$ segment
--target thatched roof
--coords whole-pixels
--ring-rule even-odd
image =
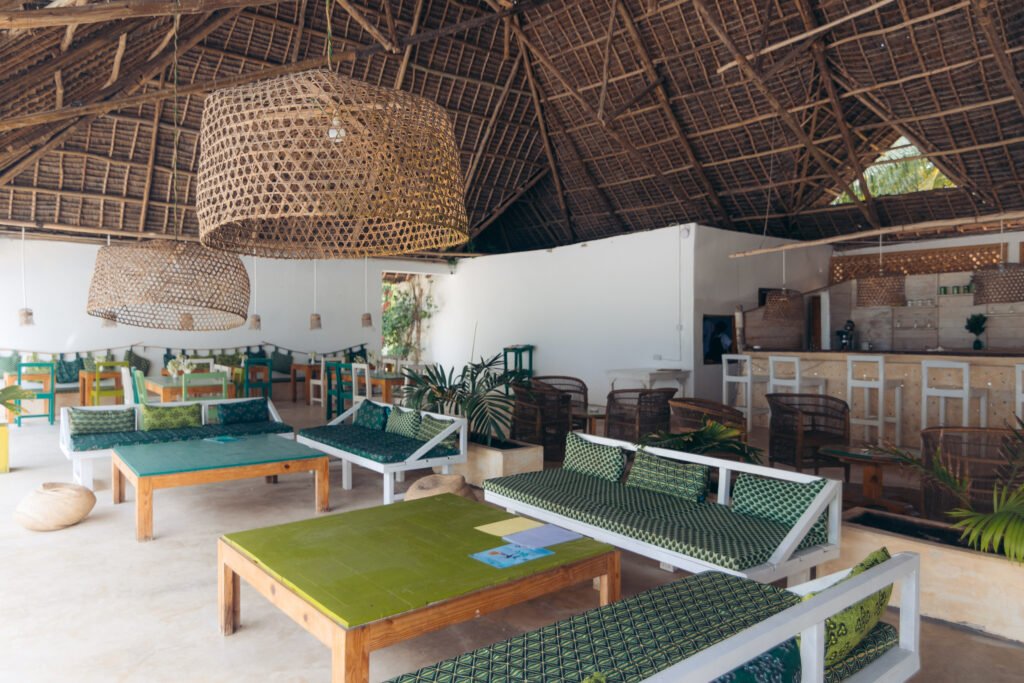
[[[0,0],[0,231],[20,229],[77,238],[198,235],[193,198],[203,94],[216,85],[323,63],[328,3],[340,71],[385,87],[399,87],[435,100],[450,112],[460,146],[469,215],[477,249],[503,251],[555,245],[691,221],[744,231],[808,239],[897,224],[1024,210],[1024,10],[1020,0],[415,0],[183,0],[161,3],[137,0],[25,2]],[[831,200],[900,135],[910,138],[958,187],[832,207]],[[174,10],[179,11],[177,100],[174,92]],[[172,168],[177,168],[178,192],[171,189]]]

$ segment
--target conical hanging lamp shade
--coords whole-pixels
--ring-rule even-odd
[[[87,311],[90,315],[132,326],[178,330],[223,330],[240,326],[245,322],[249,299],[249,279],[239,256],[206,249],[196,242],[146,242],[100,247],[89,291]]]
[[[785,320],[802,320],[805,312],[802,294],[797,291],[783,288],[769,291],[766,296],[763,319],[780,321]]]
[[[856,283],[857,289],[857,307],[889,306],[899,307],[906,305],[905,285],[906,279],[905,275],[899,274],[881,274],[857,279]]]
[[[327,259],[399,254],[454,246],[468,241],[468,225],[458,147],[448,114],[434,102],[399,90],[379,87],[324,70],[309,70],[210,93],[204,102],[196,199],[201,242],[208,247],[268,257],[306,259]]]

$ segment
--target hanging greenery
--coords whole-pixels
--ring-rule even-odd
[[[382,288],[383,307],[382,314],[383,355],[391,357],[419,362],[422,354],[422,336],[428,320],[439,310],[430,292],[431,284],[428,278],[414,277],[400,283],[383,283]]]

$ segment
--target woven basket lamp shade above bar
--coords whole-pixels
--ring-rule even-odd
[[[974,288],[974,297],[973,301],[974,305],[1001,303],[1014,303],[1024,301],[1024,264],[1016,263],[1004,263],[999,265],[981,267],[973,273],[972,283]]]
[[[906,305],[905,285],[906,277],[901,274],[881,274],[873,276],[869,276],[857,279],[857,307],[886,306],[897,307]]]
[[[274,258],[321,259],[392,255],[451,247],[468,241],[464,188],[454,130],[446,112],[438,104],[402,91],[379,87],[322,70],[291,74],[212,93],[206,98],[203,112],[196,200],[201,242],[208,247]]]
[[[784,289],[777,289],[767,292],[764,309],[763,320],[803,320],[805,312],[802,294],[794,290]]]
[[[90,315],[132,326],[178,330],[223,330],[237,327],[245,323],[249,302],[250,288],[248,275],[239,257],[233,254],[206,249],[197,243],[164,241],[105,246],[99,250],[89,292],[87,311]]]

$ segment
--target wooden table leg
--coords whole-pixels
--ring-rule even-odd
[[[225,635],[230,635],[234,633],[240,624],[240,576],[224,561],[222,544],[218,542],[218,600],[221,632]]]
[[[880,499],[883,497],[883,480],[882,469],[879,465],[872,463],[864,463],[862,471],[862,489],[863,495],[867,500]]]
[[[315,472],[315,506],[317,512],[325,512],[329,511],[329,458],[323,458],[320,462]]]
[[[617,601],[621,598],[621,583],[620,554],[617,550],[612,555],[608,563],[607,573],[599,577],[599,585],[600,605],[604,606]]]
[[[136,531],[137,541],[147,541],[152,539],[153,533],[153,492],[152,483],[144,477],[139,477],[136,486]]]
[[[125,478],[118,465],[115,458],[112,458],[112,490],[113,504],[119,504],[124,502],[124,496]]]
[[[292,402],[297,402],[297,375],[296,368],[292,367],[290,370],[290,388],[291,392]]]
[[[392,404],[392,390],[391,383],[385,379],[382,383],[382,401],[387,404]],[[372,390],[371,392],[371,399],[372,397]]]
[[[333,634],[332,655],[332,683],[367,683],[369,679],[369,644],[365,629],[359,628],[348,630],[341,627],[336,627]]]

